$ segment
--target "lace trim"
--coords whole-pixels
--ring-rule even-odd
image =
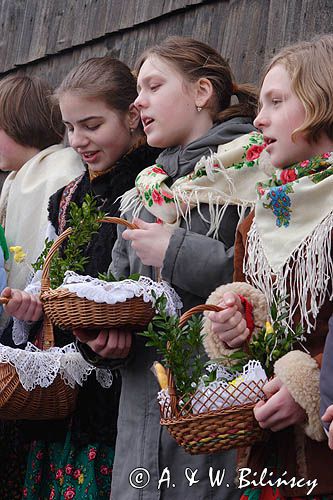
[[[135,296],[142,297],[145,302],[152,302],[155,306],[156,299],[164,294],[167,299],[167,312],[171,315],[176,315],[182,307],[182,303],[179,297],[173,288],[166,281],[156,282],[147,277],[141,276],[138,281],[128,279],[117,282],[107,282],[88,276],[81,276],[72,271],[65,272],[65,278],[63,284],[58,288],[64,288],[83,298],[100,303],[104,302],[110,304],[114,304],[118,302],[123,302]]]
[[[73,342],[61,348],[55,347],[42,351],[32,344],[28,343],[25,349],[16,349],[0,344],[0,363],[10,363],[16,370],[20,381],[25,390],[30,391],[34,389],[38,386],[45,388],[51,385],[59,374],[68,386],[69,384],[73,389],[76,384],[82,386],[92,372],[96,370],[96,377],[101,386],[107,388],[111,387],[113,379],[112,371],[108,369],[99,369],[91,365],[84,360]]]

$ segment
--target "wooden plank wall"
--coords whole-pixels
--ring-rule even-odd
[[[109,54],[119,58],[131,66],[140,52],[145,48],[168,35],[177,34],[196,37],[212,45],[228,58],[239,81],[258,82],[260,70],[265,59],[282,46],[297,40],[308,39],[319,33],[333,32],[333,0],[14,0],[0,0],[0,20],[3,36],[0,46],[0,74],[21,71],[47,78],[55,86],[73,66],[88,57]]]

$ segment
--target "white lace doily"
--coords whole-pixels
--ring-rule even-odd
[[[16,349],[0,344],[0,363],[9,363],[16,369],[21,383],[25,390],[31,391],[38,386],[45,388],[51,385],[58,374],[69,385],[74,388],[75,384],[82,386],[83,383],[92,372],[96,370],[96,378],[103,387],[107,388],[112,385],[113,377],[111,370],[107,369],[99,369],[86,362],[73,343],[61,348],[55,347],[49,349],[45,351],[40,350],[32,344],[28,343],[25,349]]]
[[[58,288],[64,288],[83,298],[100,303],[114,304],[118,302],[122,302],[134,297],[142,297],[145,302],[150,302],[154,305],[157,299],[164,294],[167,300],[167,304],[166,308],[169,315],[176,315],[182,307],[182,303],[179,297],[173,288],[166,281],[156,282],[147,277],[141,276],[137,281],[128,279],[114,282],[108,282],[88,276],[81,276],[72,271],[65,272],[65,278],[63,284]]]

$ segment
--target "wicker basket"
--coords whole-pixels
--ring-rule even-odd
[[[47,420],[62,419],[67,417],[74,412],[78,390],[67,385],[59,375],[55,379],[49,387],[43,388],[39,386],[30,391],[25,390],[21,384],[16,369],[9,363],[0,363],[0,418],[6,420]],[[43,329],[42,350],[46,349],[54,345],[53,328]],[[10,299],[1,296],[1,303],[6,304]]]
[[[253,413],[255,403],[234,405],[228,408],[222,408],[214,410],[205,410],[204,408],[217,399],[220,395],[213,392],[204,406],[194,394],[189,398],[185,404],[181,403],[182,397],[177,396],[172,373],[168,370],[168,387],[170,399],[161,406],[161,425],[166,426],[170,434],[185,451],[193,455],[220,452],[233,448],[247,446],[265,438],[266,432],[261,429]],[[248,394],[249,388],[257,394],[261,392],[264,380],[257,383],[253,382],[252,386],[242,383],[235,387],[232,394],[233,401],[244,394],[245,389]],[[205,304],[194,307],[181,316],[179,323],[181,327],[185,325],[189,318],[194,314],[206,310],[217,311],[221,310],[218,306]],[[202,408],[202,412],[193,413],[194,404]]]
[[[54,290],[50,289],[50,281],[49,272],[52,258],[59,247],[72,231],[69,227],[59,237],[52,246],[45,260],[42,277],[40,298],[43,303],[44,314],[48,319],[47,329],[52,329],[52,323],[67,329],[81,328],[90,329],[118,327],[127,328],[135,330],[144,328],[151,320],[155,313],[151,303],[144,302],[143,297],[136,297],[128,299],[124,302],[113,304],[101,303],[97,303],[84,298],[80,298],[76,294],[64,289],[58,289]],[[135,229],[136,226],[123,219],[115,217],[106,217],[100,220],[101,222],[122,224],[131,229]]]

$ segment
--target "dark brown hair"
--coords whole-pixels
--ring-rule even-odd
[[[136,64],[136,72],[138,73],[141,67],[147,58],[151,56],[155,56],[161,58],[173,66],[183,75],[184,79],[190,82],[196,82],[201,78],[205,78],[211,81],[214,91],[214,96],[208,104],[211,111],[213,120],[217,122],[222,122],[237,116],[249,116],[252,120],[256,116],[258,92],[256,88],[249,84],[236,84],[233,77],[229,64],[218,52],[208,45],[200,41],[186,37],[173,36],[166,39],[159,44],[147,49],[138,60]],[[231,104],[231,98],[234,94],[238,97],[238,104]]]
[[[63,94],[70,92],[84,97],[100,99],[106,103],[109,108],[124,113],[128,112],[130,104],[134,102],[137,96],[136,79],[127,66],[120,61],[110,56],[105,56],[88,59],[72,70],[64,79],[55,92],[55,97],[58,99]]]
[[[41,150],[54,144],[60,143],[63,139],[65,128],[62,122],[60,110],[58,106],[53,104],[51,99],[52,91],[48,84],[39,78],[25,75],[10,75],[0,80],[0,128],[16,142],[22,145],[36,148]]]

